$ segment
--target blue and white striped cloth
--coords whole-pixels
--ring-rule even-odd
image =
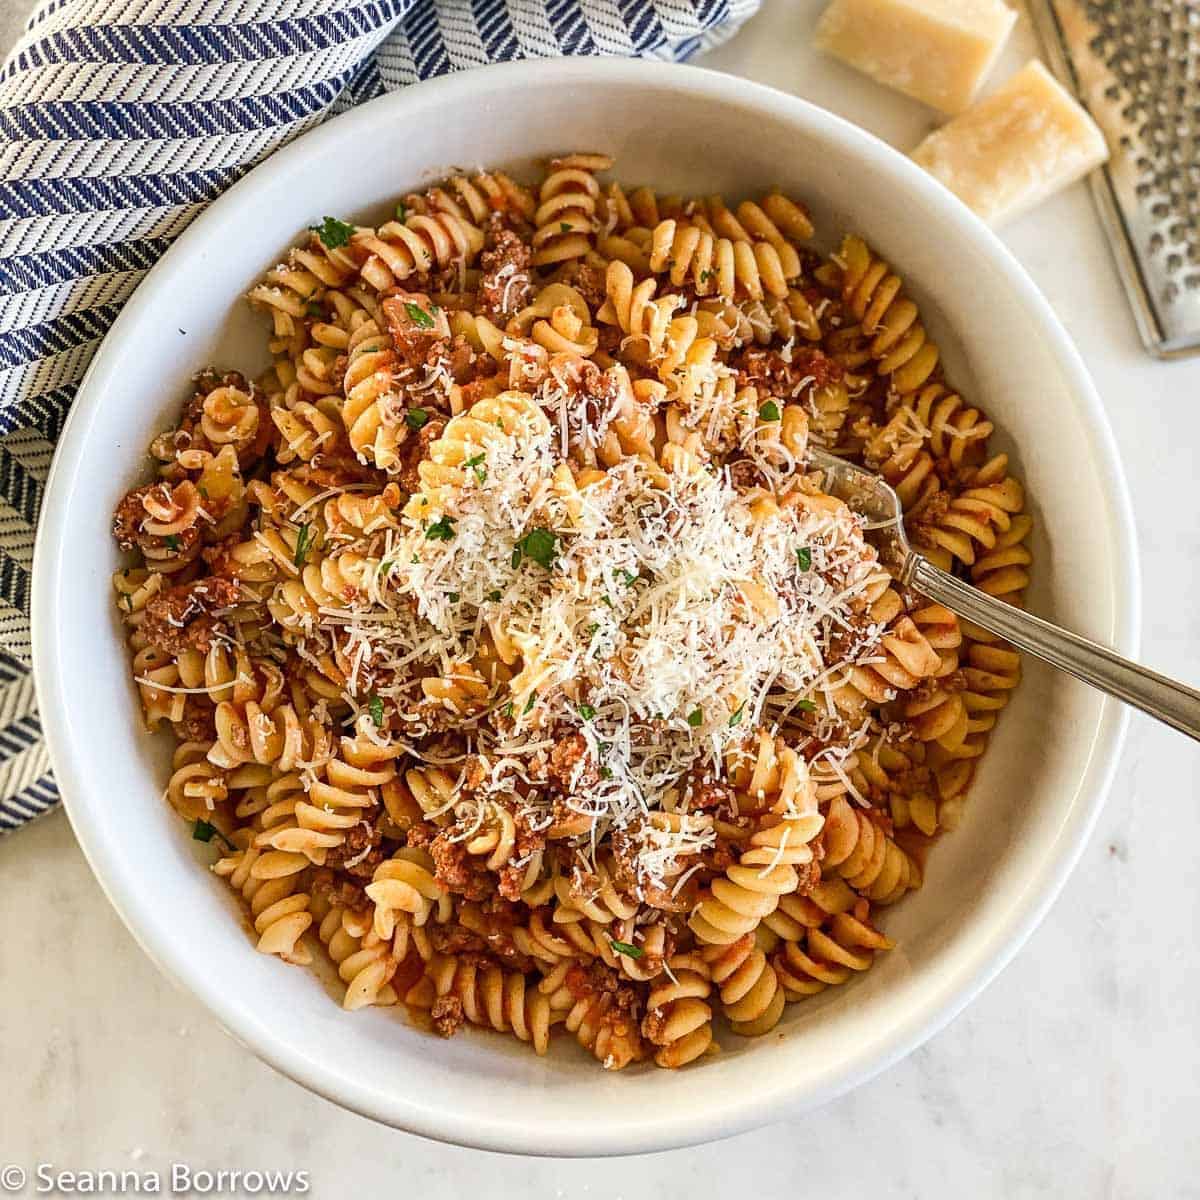
[[[51,0],[36,10],[0,73],[0,833],[16,828],[56,805],[58,795],[41,735],[29,665],[29,601],[34,531],[53,448],[82,375],[107,329],[146,271],[194,217],[248,168],[326,117],[386,92],[450,71],[508,59],[599,54],[683,59],[728,37],[757,9],[760,0]]]

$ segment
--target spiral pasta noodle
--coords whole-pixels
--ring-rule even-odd
[[[767,295],[781,299],[788,295],[788,280],[800,271],[798,259],[790,273],[781,258],[778,246],[769,241],[732,240],[718,237],[694,225],[669,219],[656,226],[652,232],[649,266],[652,272],[665,274],[676,289],[686,283],[700,296],[717,295],[730,300],[737,294],[760,301]]]
[[[557,264],[584,256],[590,248],[597,226],[598,201],[602,190],[594,175],[610,168],[613,161],[604,155],[575,154],[554,161],[539,191],[537,208],[533,218],[535,229],[531,242],[534,264],[541,266]]]
[[[694,954],[679,954],[670,961],[671,972],[649,992],[646,1003],[647,1012],[641,1027],[646,1039],[655,1046],[654,1059],[660,1067],[679,1068],[693,1062],[708,1053],[713,1046],[712,1009],[706,1001],[712,992],[711,968],[703,958]]]

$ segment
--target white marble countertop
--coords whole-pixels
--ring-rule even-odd
[[[523,1160],[444,1147],[380,1127],[310,1095],[264,1066],[222,1033],[197,1003],[173,990],[135,945],[96,885],[61,812],[0,843],[0,975],[5,993],[0,1009],[0,1165],[47,1162],[74,1169],[162,1169],[175,1160],[199,1167],[307,1169],[315,1196],[381,1195],[387,1186],[432,1200],[473,1195],[630,1200],[736,1194],[901,1197],[1200,1197],[1200,1099],[1200,896],[1187,865],[1200,834],[1195,792],[1200,756],[1192,742],[1136,716],[1109,803],[1071,881],[1043,925],[999,979],[944,1032],[883,1076],[815,1114],[702,1148],[617,1161]],[[1149,360],[1140,344],[1083,186],[1055,199],[1005,232],[1005,239],[1044,290],[1090,363],[1123,450],[1138,519],[1145,590],[1144,660],[1185,679],[1200,680],[1200,529],[1181,491],[1198,476],[1200,359],[1172,365]],[[706,64],[795,92],[857,121],[904,149],[915,143],[930,123],[927,111],[815,56],[807,47],[817,0],[765,0],[762,14]],[[1033,53],[1034,35],[1022,20],[999,75]],[[0,0],[0,35],[11,41],[28,0]]]

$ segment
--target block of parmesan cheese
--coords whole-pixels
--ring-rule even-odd
[[[1032,61],[994,93],[925,138],[911,157],[939,180],[993,226],[1015,217],[1106,161],[1108,153],[1104,137],[1090,117],[1039,61]]]
[[[1001,0],[833,0],[820,19],[815,36],[815,45],[870,76],[943,112],[958,113],[969,105],[1004,44],[1016,19],[1016,12]]]

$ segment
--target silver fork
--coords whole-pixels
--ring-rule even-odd
[[[1200,741],[1200,692],[1149,670],[1088,639],[1058,627],[975,588],[944,571],[912,549],[906,535],[901,504],[894,490],[877,474],[817,449],[811,450],[810,465],[823,472],[826,490],[866,517],[881,558],[903,584],[1010,642],[1016,647],[1133,706]]]

